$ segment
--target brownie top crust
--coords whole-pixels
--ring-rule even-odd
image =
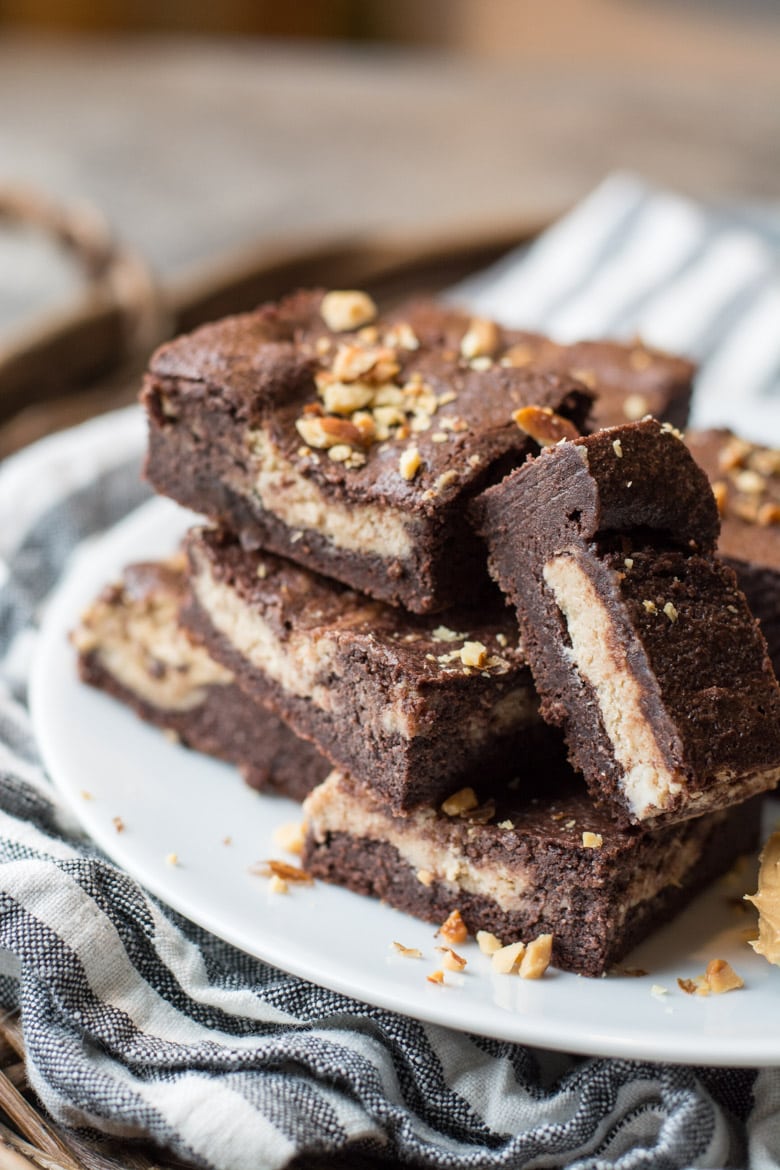
[[[268,444],[289,465],[329,495],[355,502],[385,503],[431,517],[464,494],[471,495],[519,463],[538,446],[512,418],[524,406],[538,406],[570,420],[570,434],[584,430],[593,395],[585,386],[565,373],[509,364],[504,358],[516,336],[491,322],[473,319],[460,312],[426,303],[412,304],[381,320],[366,294],[300,292],[278,303],[211,324],[163,346],[153,357],[142,397],[153,416],[164,428],[197,400],[205,412],[227,412],[246,429],[249,458],[255,445],[267,457]],[[369,306],[365,311],[344,315],[332,310],[338,296]]]
[[[733,560],[780,570],[780,451],[753,444],[734,435],[727,430],[688,431],[686,441],[694,457],[710,479],[721,517],[719,552]]]
[[[540,492],[539,537],[544,543],[565,543],[568,537],[588,541],[602,533],[645,530],[659,534],[674,545],[710,553],[715,547],[719,530],[718,510],[705,473],[699,468],[675,428],[650,418],[546,448],[539,457],[513,472],[504,482],[486,491],[473,507],[478,524],[517,488],[533,483]]]
[[[567,373],[593,390],[596,395],[593,416],[596,426],[604,427],[642,419],[649,414],[682,426],[686,418],[696,366],[689,360],[648,346],[640,340],[628,344],[609,340],[589,340],[568,344],[559,344],[541,334],[520,332],[505,356],[515,365],[534,365],[560,373]]]
[[[394,678],[425,685],[451,682],[454,676],[519,674],[531,684],[516,622],[510,611],[498,600],[488,606],[450,610],[436,615],[415,615],[367,597],[272,554],[243,549],[233,535],[216,529],[193,529],[185,540],[194,573],[205,563],[212,579],[229,586],[248,607],[259,611],[280,642],[303,636],[315,643],[319,635],[358,647],[370,644],[370,660],[390,671]]]

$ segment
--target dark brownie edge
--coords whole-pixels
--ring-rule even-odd
[[[490,931],[505,943],[553,932],[553,964],[559,968],[590,976],[600,976],[648,935],[670,920],[716,877],[725,872],[739,855],[756,848],[760,819],[760,802],[753,800],[731,811],[726,832],[723,818],[717,815],[697,823],[702,840],[699,855],[687,872],[684,885],[671,885],[636,907],[619,930],[612,928],[609,905],[596,907],[594,890],[572,890],[572,915],[565,921],[547,919],[539,908],[532,914],[504,912],[493,900],[436,880],[425,886],[393,845],[340,832],[329,833],[320,842],[309,832],[304,848],[303,865],[314,876],[362,894],[379,898],[396,908],[432,923],[441,924],[455,908],[460,910],[469,932]],[[559,874],[551,870],[548,880],[566,883],[565,861]],[[673,847],[674,835],[668,842]]]

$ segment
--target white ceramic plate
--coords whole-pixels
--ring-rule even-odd
[[[623,965],[650,972],[642,977],[614,976],[594,980],[552,971],[537,983],[494,974],[472,941],[459,948],[469,962],[463,975],[447,974],[444,987],[428,983],[425,976],[439,966],[433,928],[378,903],[326,885],[295,889],[287,896],[271,894],[267,881],[248,872],[257,860],[284,856],[271,839],[277,825],[300,819],[298,805],[251,792],[231,768],[176,746],[113,700],[77,682],[68,634],[83,607],[127,562],[168,554],[188,523],[188,516],[165,500],[153,500],[96,543],[80,550],[45,615],[32,685],[32,714],[47,768],[83,827],[117,863],[179,912],[242,949],[288,971],[361,1000],[434,1023],[533,1045],[575,1052],[716,1065],[780,1065],[780,971],[752,953],[743,936],[755,918],[733,903],[735,896],[755,888],[755,872],[744,866],[739,876],[719,883],[673,923],[635,951]],[[727,958],[745,979],[746,989],[715,997],[690,997],[677,988],[677,977],[694,977],[715,957]],[[393,940],[424,951],[423,961],[402,958],[390,948]],[[112,820],[119,815],[126,829],[119,835]],[[173,852],[180,860],[175,869],[165,859]]]

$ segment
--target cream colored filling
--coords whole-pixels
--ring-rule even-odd
[[[169,597],[157,597],[114,604],[98,601],[87,612],[73,638],[77,651],[96,653],[101,664],[122,686],[153,706],[170,711],[185,711],[195,708],[205,700],[206,688],[217,685],[228,685],[233,682],[232,674],[219,665],[200,647],[192,644],[178,625],[177,602]]]
[[[421,810],[404,819],[404,827],[400,828],[397,820],[368,801],[361,801],[341,785],[341,775],[334,771],[323,783],[313,790],[304,803],[305,820],[316,839],[321,840],[330,832],[342,832],[354,837],[385,842],[394,847],[405,862],[416,871],[428,871],[437,879],[456,884],[460,889],[492,899],[508,913],[524,905],[524,895],[530,885],[530,876],[519,868],[510,870],[494,864],[476,867],[465,857],[455,842],[446,845],[431,840],[427,835],[429,823],[438,815],[431,809]]]
[[[755,906],[759,913],[759,937],[750,944],[756,952],[762,955],[772,964],[780,965],[780,830],[769,838],[762,853],[760,867],[757,894],[747,897]]]
[[[297,632],[294,628],[282,642],[256,610],[247,605],[233,589],[213,577],[207,565],[201,563],[191,582],[194,594],[214,626],[246,661],[270,678],[288,693],[309,700],[322,710],[337,715],[339,706],[332,680],[341,676],[337,640],[327,633],[311,630]],[[505,694],[487,710],[479,709],[464,723],[460,742],[482,743],[491,735],[509,732],[512,728],[537,718],[537,699],[531,687],[519,687]],[[425,731],[420,725],[420,715],[413,707],[415,692],[406,679],[382,691],[384,703],[378,715],[383,731],[409,740]],[[373,602],[365,608],[357,608],[340,623],[341,629],[364,622],[373,610]],[[424,713],[435,716],[437,705],[445,712],[451,701],[444,693],[440,698],[431,696],[426,699]]]
[[[283,644],[264,620],[244,603],[234,590],[214,578],[205,566],[191,580],[192,591],[217,631],[222,634],[246,661],[277,683],[288,693],[309,699],[323,710],[333,710],[332,691],[317,681],[332,671],[336,647],[333,639],[323,635],[317,637],[292,631]]]
[[[667,807],[672,797],[683,790],[682,775],[667,768],[651,727],[642,712],[640,686],[627,664],[623,653],[615,646],[611,620],[592,583],[572,555],[564,554],[550,559],[544,566],[544,578],[566,620],[571,646],[568,653],[573,664],[595,693],[605,730],[610,740],[615,757],[623,769],[620,785],[631,813],[639,819],[648,818]]]
[[[250,456],[251,482],[242,477],[234,477],[231,482],[232,488],[245,496],[256,496],[265,510],[272,513],[294,530],[313,532],[331,542],[335,547],[349,551],[376,555],[389,560],[405,560],[411,555],[412,541],[407,519],[390,507],[367,504],[344,504],[324,495],[316,485],[285,458],[265,430],[252,430],[246,435]]]
[[[518,912],[535,893],[532,873],[519,867],[510,869],[493,863],[476,866],[463,853],[456,840],[446,844],[431,839],[431,823],[439,815],[434,809],[422,809],[401,820],[394,817],[368,795],[357,795],[346,786],[340,773],[335,771],[305,799],[304,810],[309,830],[317,841],[323,841],[328,833],[345,833],[352,837],[385,842],[395,848],[402,860],[416,872],[427,871],[435,880],[449,882],[460,889],[491,899],[506,912]],[[644,869],[636,874],[615,910],[616,922],[622,922],[632,910],[655,896],[670,885],[680,884],[701,854],[701,836],[695,833],[683,847],[674,847],[669,850],[663,865]],[[560,884],[548,896],[557,913],[566,913],[571,907],[566,887]]]

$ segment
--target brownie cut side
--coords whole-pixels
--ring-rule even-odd
[[[335,772],[307,798],[304,806],[308,830],[303,859],[305,869],[316,877],[383,900],[426,921],[441,923],[457,908],[470,932],[490,931],[505,944],[553,933],[553,965],[584,975],[598,976],[623,958],[635,945],[679,911],[713,878],[726,871],[739,855],[756,847],[761,803],[755,799],[737,807],[652,831],[620,828],[572,781],[564,781],[530,802],[505,791],[497,791],[489,822],[426,808],[399,818],[365,786]],[[487,800],[474,812],[482,819]]]
[[[718,550],[723,559],[733,568],[753,614],[758,619],[765,637],[776,675],[780,675],[780,451],[746,441],[726,430],[688,431],[686,442],[696,460],[709,476],[721,515],[721,528]]]
[[[332,761],[370,784],[399,812],[445,796],[487,767],[506,779],[536,776],[540,769],[559,767],[563,754],[560,735],[543,722],[513,615],[499,599],[491,608],[451,610],[436,616],[416,616],[373,600],[270,554],[247,551],[234,536],[219,530],[193,530],[187,540],[191,594],[181,613],[184,624],[254,701],[266,704]]]
[[[616,818],[625,823],[679,820],[742,801],[756,791],[772,789],[780,777],[780,695],[763,638],[731,571],[714,556],[719,516],[706,478],[673,428],[650,420],[613,428],[550,449],[483,495],[475,507],[476,520],[488,543],[491,573],[517,609],[524,644],[540,695],[544,718],[563,727],[573,765],[583,773],[594,798],[607,802]]]
[[[300,293],[277,304],[209,325],[162,347],[153,357],[141,396],[150,421],[146,475],[155,488],[239,534],[244,545],[274,552],[379,599],[422,613],[478,602],[489,585],[482,551],[465,518],[465,502],[538,449],[533,440],[513,419],[515,411],[533,404],[564,418],[575,435],[584,429],[593,394],[571,376],[534,367],[520,368],[501,360],[513,337],[493,324],[430,304],[411,306],[383,320],[364,293]],[[351,297],[363,315],[333,316],[333,297]]]
[[[330,767],[312,745],[297,738],[283,722],[245,696],[230,673],[208,656],[178,625],[178,609],[186,592],[185,557],[176,555],[166,561],[129,565],[119,582],[107,587],[85,613],[72,639],[78,652],[78,666],[81,679],[130,707],[143,719],[174,735],[184,745],[236,765],[251,788],[300,800],[325,777]]]

